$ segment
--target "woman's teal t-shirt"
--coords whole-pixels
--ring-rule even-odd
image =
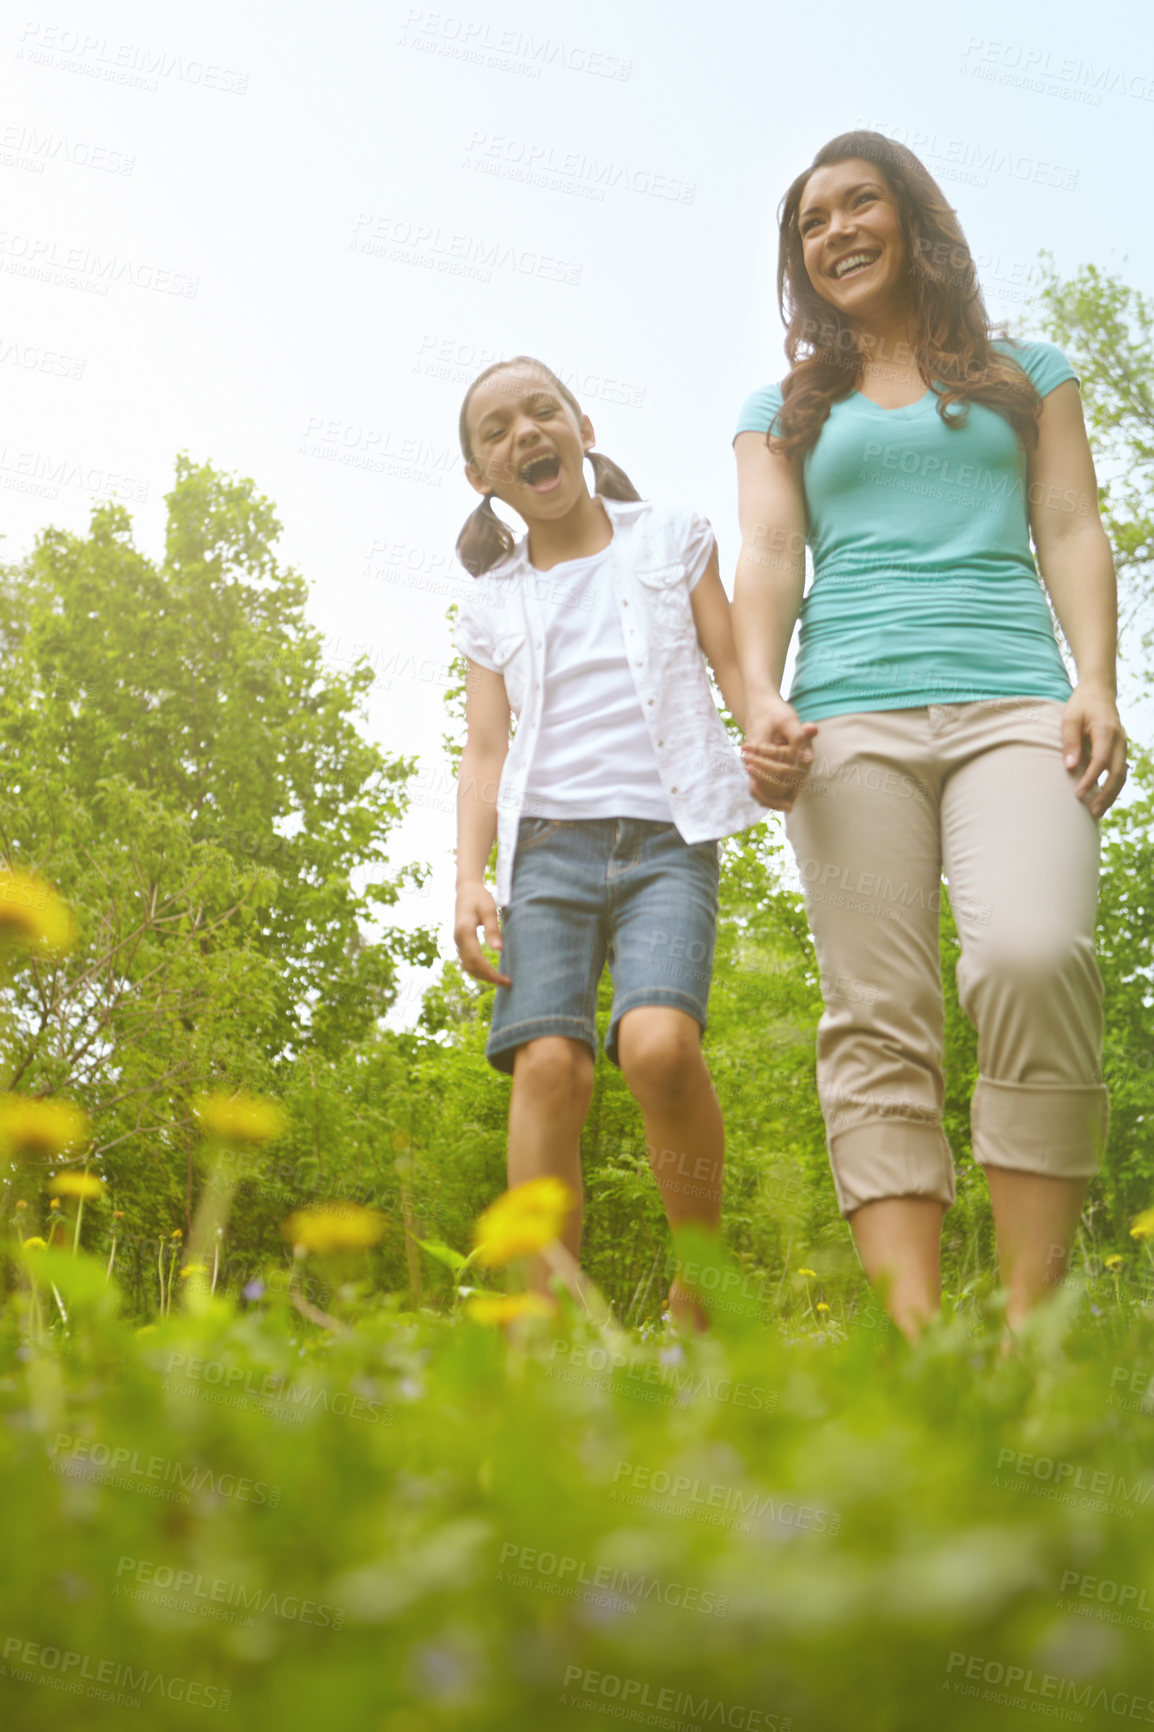
[[[965,427],[946,426],[932,390],[913,405],[885,411],[858,391],[833,405],[816,445],[804,458],[803,474],[814,579],[801,607],[798,660],[789,700],[804,722],[844,713],[973,701],[1004,696],[1068,697],[1071,689],[1028,539],[1027,455],[1007,419],[981,404],[970,403]],[[998,340],[992,345],[1018,362],[1043,397],[1074,374],[1062,352],[1050,343]],[[776,383],[754,393],[744,405],[736,431],[768,432],[784,397]]]

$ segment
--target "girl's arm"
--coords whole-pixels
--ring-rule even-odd
[[[698,642],[713,671],[727,707],[740,727],[744,728],[744,699],[741,673],[734,640],[730,604],[720,578],[718,550],[715,541],[706,569],[689,595]]]
[[[1069,379],[1043,398],[1037,444],[1029,458],[1029,519],[1042,575],[1076,664],[1077,684],[1063,714],[1062,741],[1066,765],[1078,778],[1075,793],[1097,819],[1113,804],[1126,779],[1126,738],[1116,707],[1117,600],[1112,553],[1099,517],[1096,475],[1084,425],[1078,386]]]
[[[789,645],[803,598],[805,575],[805,505],[799,463],[769,451],[763,434],[743,431],[733,441],[738,466],[739,512],[742,540],[734,591],[734,628],[744,690],[747,740],[743,749],[754,795],[767,808],[789,810],[812,761],[811,740],[818,731],[816,724],[802,724],[780,691]]]
[[[463,968],[471,976],[491,984],[510,985],[510,977],[497,972],[487,960],[476,935],[481,926],[490,948],[499,951],[502,945],[496,904],[483,879],[497,831],[497,789],[508,748],[511,715],[504,680],[500,674],[467,658],[466,714],[467,737],[461,760],[457,810],[457,887],[453,934]]]

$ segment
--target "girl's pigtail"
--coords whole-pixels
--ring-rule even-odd
[[[595,493],[610,499],[627,502],[637,502],[642,498],[624,471],[607,457],[595,451],[591,451],[586,454],[593,469],[595,482]]]
[[[474,577],[482,575],[510,553],[514,545],[514,538],[510,528],[494,513],[491,496],[487,495],[466,521],[456,543],[456,552],[461,564]]]

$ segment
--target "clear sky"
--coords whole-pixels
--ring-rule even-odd
[[[23,553],[45,525],[84,530],[94,497],[126,500],[143,550],[158,556],[176,452],[252,477],[280,509],[283,557],[309,578],[312,614],[334,665],[368,654],[378,674],[367,725],[389,750],[418,754],[421,773],[393,857],[435,867],[427,895],[406,898],[403,921],[439,923],[450,946],[454,795],[440,743],[451,645],[444,611],[469,581],[451,563],[456,532],[476,499],[462,477],[455,427],[463,388],[491,358],[536,353],[566,378],[595,423],[599,446],[628,470],[644,496],[703,509],[716,527],[727,586],[738,550],[731,428],[747,392],[786,371],[775,299],[776,207],[789,181],[828,137],[862,124],[910,143],[952,199],[977,260],[990,312],[1021,333],[1029,273],[1043,247],[1066,273],[1091,260],[1154,293],[1154,229],[1136,192],[1154,137],[1154,43],[1144,9],[1019,1],[906,10],[829,1],[818,9],[745,0],[619,0],[567,6],[460,0],[460,10],[355,0],[175,6],[16,2],[2,24],[0,152],[0,501],[7,558]],[[1150,708],[1132,702],[1124,717],[1145,744],[1154,736]],[[412,1020],[416,979],[397,1017]]]

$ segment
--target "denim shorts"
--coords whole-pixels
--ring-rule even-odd
[[[638,1006],[670,1006],[690,1013],[704,1029],[716,930],[719,869],[716,841],[688,845],[673,824],[626,818],[566,820],[522,817],[519,826],[510,903],[502,912],[503,946],[498,967],[512,979],[511,987],[497,987],[486,1055],[496,1068],[511,1075],[516,1049],[537,1037],[558,1035],[585,1042],[596,1055],[596,990],[607,959],[615,993],[604,1050],[616,1065],[619,1019]]]

